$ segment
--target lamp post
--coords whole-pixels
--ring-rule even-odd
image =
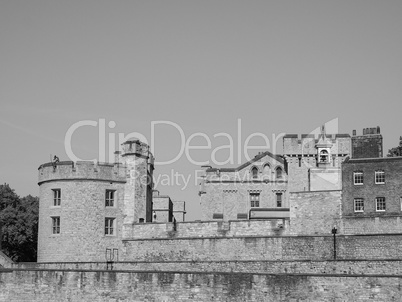
[[[336,236],[337,230],[335,226],[334,226],[332,230],[333,238],[333,242],[334,246],[333,250],[334,256],[334,260],[336,260]]]

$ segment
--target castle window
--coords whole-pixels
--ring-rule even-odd
[[[114,207],[114,200],[115,194],[115,190],[106,190],[105,199],[105,207]]]
[[[54,201],[53,205],[56,206],[60,206],[61,204],[61,189],[52,189],[53,193],[53,201]]]
[[[263,172],[264,176],[268,176],[269,177],[271,173],[270,174],[271,170],[270,172],[270,167],[267,163],[263,168]]]
[[[364,210],[364,200],[361,198],[355,198],[354,201],[354,211],[357,212],[363,212]]]
[[[384,211],[386,210],[386,206],[385,199],[384,197],[377,197],[376,200],[376,211]]]
[[[282,177],[282,170],[279,166],[276,170],[276,177],[277,179],[281,179]]]
[[[384,184],[385,182],[385,172],[383,171],[375,171],[375,183],[378,184]]]
[[[321,150],[320,153],[320,161],[321,163],[325,163],[329,162],[329,158],[328,151],[326,150]]]
[[[277,208],[278,207],[282,207],[282,193],[276,193]]]
[[[363,185],[363,172],[354,172],[353,175],[354,181],[354,185]]]
[[[115,218],[105,218],[105,235],[115,235]]]
[[[258,171],[257,167],[253,167],[251,171],[252,177],[254,179],[258,178]]]
[[[60,217],[52,217],[52,233],[55,234],[60,234]]]
[[[250,193],[250,206],[253,207],[259,207],[259,202],[260,194],[258,193]]]

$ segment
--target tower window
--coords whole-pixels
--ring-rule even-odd
[[[320,153],[320,161],[321,163],[325,163],[329,162],[329,155],[327,150],[321,150]]]
[[[250,206],[253,207],[259,207],[259,202],[260,194],[258,193],[250,193]]]
[[[258,178],[258,171],[257,167],[253,167],[251,171],[252,175],[253,180],[254,179]]]
[[[114,235],[115,233],[115,218],[105,218],[105,235]]]
[[[384,184],[385,182],[385,172],[383,171],[376,171],[375,174],[375,183],[378,184]]]
[[[52,233],[55,234],[60,234],[60,217],[52,217]]]
[[[376,211],[384,211],[386,210],[386,206],[385,199],[384,197],[377,197],[376,200]]]
[[[276,193],[277,208],[278,207],[282,207],[282,193]]]
[[[364,210],[364,200],[361,198],[355,198],[354,201],[354,211],[357,212],[363,212]]]
[[[363,185],[363,172],[354,172],[353,175],[354,181],[354,185]]]
[[[105,206],[108,207],[112,207],[114,206],[115,190],[106,190],[105,199]]]
[[[53,202],[54,200],[53,205],[56,206],[60,206],[61,204],[61,189],[52,189],[53,191]]]

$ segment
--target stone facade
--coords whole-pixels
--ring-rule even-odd
[[[153,195],[153,222],[172,222],[173,220],[173,203],[168,195],[159,195],[159,191],[154,190]]]
[[[265,152],[258,155],[250,161],[237,168],[224,168],[220,169],[216,168],[206,167],[200,189],[200,193],[202,212],[202,220],[211,220],[215,219],[227,221],[240,219],[277,218],[289,218],[289,211],[287,182],[288,177],[284,161],[282,157],[269,152]]]
[[[337,227],[339,233],[342,233],[343,225],[341,219],[342,190],[337,190],[335,191],[323,191],[301,192],[296,192],[290,193],[290,234],[299,235],[331,234],[332,227]]]
[[[152,156],[148,150],[148,146],[138,141],[130,141],[123,144],[123,153],[114,164],[95,164],[91,162],[63,162],[43,164],[39,168],[39,191],[40,189],[38,244],[38,261],[97,261],[104,260],[106,249],[121,250],[122,245],[121,239],[124,235],[124,227],[140,221],[152,221],[152,198],[150,194],[152,185],[148,180],[152,178],[153,165]]]
[[[345,158],[351,154],[351,140],[349,134],[326,134],[323,127],[320,135],[310,134],[301,134],[303,135],[291,134],[285,135],[283,139],[283,153],[288,166],[288,191],[293,192],[320,190],[337,190],[341,189],[340,172],[341,165]]]

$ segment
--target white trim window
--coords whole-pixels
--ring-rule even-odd
[[[364,212],[364,202],[363,198],[355,198],[354,201],[354,212]]]
[[[376,211],[385,211],[386,209],[386,204],[385,197],[377,197],[376,200]]]
[[[115,218],[107,217],[105,219],[105,235],[110,236],[116,235],[115,234]]]
[[[354,185],[363,185],[363,172],[353,172]]]
[[[375,171],[375,184],[385,184],[385,172],[383,171]]]

